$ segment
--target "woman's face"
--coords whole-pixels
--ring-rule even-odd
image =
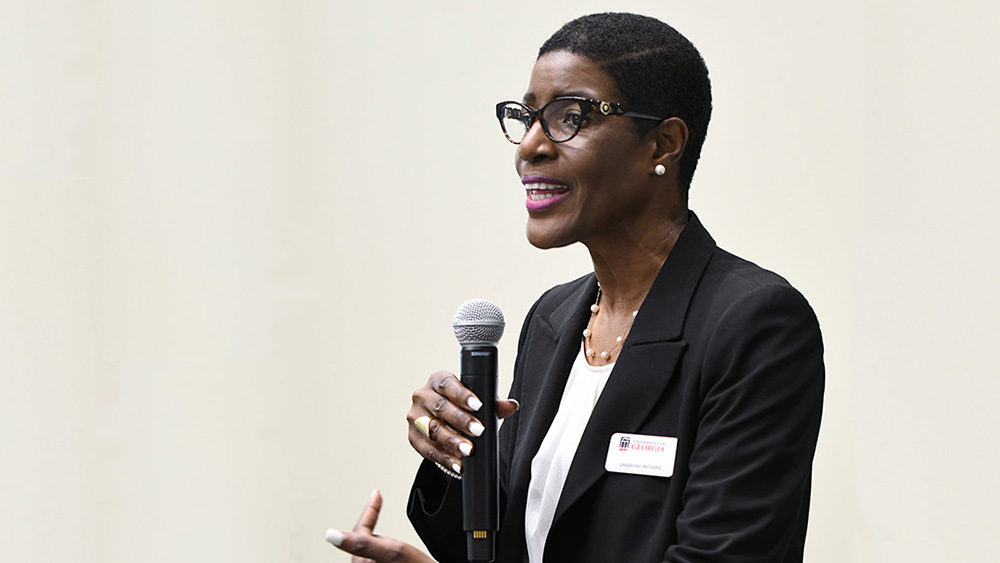
[[[517,147],[515,165],[527,192],[526,207],[528,211],[527,237],[534,246],[541,248],[560,247],[581,241],[591,247],[610,242],[627,243],[642,235],[643,229],[664,221],[663,210],[652,203],[658,190],[652,185],[655,147],[652,134],[640,138],[631,129],[630,118],[605,116],[592,111],[587,115],[576,136],[564,143],[553,143],[544,133],[539,122],[535,122]],[[528,106],[537,110],[556,97],[574,96],[621,103],[620,95],[612,79],[590,60],[569,52],[549,52],[538,59],[533,69],[528,90],[523,101]]]

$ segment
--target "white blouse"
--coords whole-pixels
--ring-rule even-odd
[[[580,440],[598,400],[614,367],[614,363],[603,366],[592,366],[587,363],[581,343],[581,350],[572,367],[555,417],[532,462],[525,517],[525,533],[529,559],[529,563],[542,563],[545,544],[565,481]]]

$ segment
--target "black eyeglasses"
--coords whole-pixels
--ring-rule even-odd
[[[496,107],[496,114],[505,135],[510,142],[519,145],[536,119],[540,121],[543,131],[550,140],[556,143],[568,142],[578,133],[585,116],[589,113],[595,111],[605,116],[614,116],[661,121],[665,118],[625,110],[620,104],[577,97],[560,97],[552,100],[537,110],[531,109],[521,103],[513,101],[499,102]]]

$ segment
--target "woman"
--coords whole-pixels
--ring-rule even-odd
[[[501,103],[497,111],[506,135],[516,145],[515,166],[527,192],[527,237],[539,249],[584,243],[593,259],[594,273],[549,290],[535,303],[522,327],[510,398],[497,406],[507,418],[500,431],[501,519],[496,561],[801,562],[809,505],[811,465],[819,427],[824,375],[820,330],[807,301],[782,278],[721,250],[687,206],[687,194],[708,125],[712,102],[707,70],[695,47],[670,26],[651,18],[629,14],[595,14],[569,22],[542,46],[522,103]],[[473,415],[481,403],[450,373],[438,372],[414,393],[408,417],[410,444],[426,459],[417,474],[408,507],[410,520],[438,562],[464,561],[465,543],[456,475],[481,427]],[[354,533],[333,533],[341,548],[380,561],[432,561],[413,547],[370,534],[382,499],[375,494]]]

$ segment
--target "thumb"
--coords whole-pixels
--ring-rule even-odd
[[[506,400],[497,400],[497,415],[500,420],[511,415],[518,410],[519,410],[520,406],[517,400],[513,399]]]

